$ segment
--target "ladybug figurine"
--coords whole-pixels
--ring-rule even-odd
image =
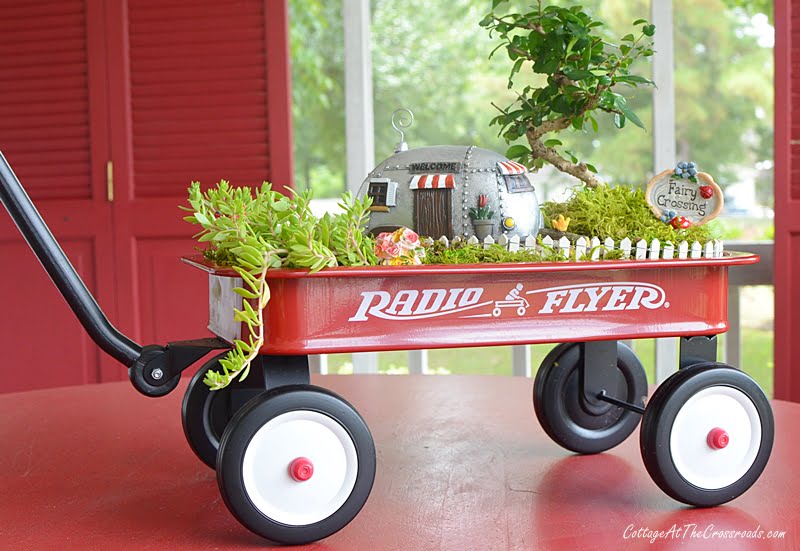
[[[699,187],[699,191],[701,196],[705,199],[709,199],[714,195],[714,191],[712,187],[709,185],[704,185]]]

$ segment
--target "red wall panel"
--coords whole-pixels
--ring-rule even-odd
[[[101,0],[71,0],[60,2],[27,2],[0,0],[0,146],[53,232],[111,319],[116,317],[111,207],[105,200],[104,179],[108,122],[105,107],[105,65],[103,28],[93,24],[102,10]],[[8,217],[0,211],[0,302],[3,314],[0,324],[0,347],[6,353],[0,369],[0,392],[92,382],[121,377],[124,370],[101,354],[85,334]]]
[[[172,240],[159,237],[157,238],[137,238],[138,282],[142,298],[141,307],[142,342],[162,342],[166,339],[175,340],[196,338],[207,334],[208,310],[207,274],[181,262],[180,255],[186,252],[186,240]]]
[[[206,278],[178,262],[179,256],[194,251],[193,228],[181,220],[187,185],[194,179],[210,185],[222,178],[241,184],[257,185],[270,179],[279,187],[291,185],[292,173],[287,13],[286,0],[189,1],[131,0],[122,3],[103,0],[38,1],[0,0],[0,145],[57,238],[61,240],[112,323],[143,344],[205,335],[207,318]],[[0,372],[0,392],[125,378],[125,370],[91,345],[6,216],[0,213],[0,253],[4,269],[0,275],[0,301],[6,304],[0,330],[0,347],[10,352]],[[114,201],[107,195],[106,162],[112,162]]]
[[[84,0],[67,0],[46,5],[15,2],[3,7],[0,23],[0,118],[2,125],[0,148],[9,159],[13,159],[15,170],[33,199],[89,198],[91,194],[89,154],[89,89],[86,8]]]
[[[109,10],[109,28],[117,28],[124,40],[110,52],[110,63],[120,75],[112,79],[117,91],[112,93],[112,124],[122,130],[114,139],[111,150],[121,191],[115,203],[115,232],[120,280],[133,291],[119,300],[126,317],[122,326],[144,342],[160,342],[207,335],[207,281],[178,262],[178,257],[194,252],[196,245],[191,236],[197,230],[183,221],[178,205],[186,204],[187,186],[194,180],[209,186],[224,178],[236,185],[258,186],[267,179],[281,186],[291,183],[291,139],[288,96],[288,34],[285,2],[251,0],[223,3],[210,0],[164,4],[153,0],[129,0],[126,6]]]
[[[775,301],[775,382],[774,394],[776,398],[800,402],[800,288],[797,284],[800,279],[800,174],[800,32],[800,10],[789,1],[775,2],[776,41],[775,46]]]
[[[234,3],[220,3],[215,0],[206,0],[170,6],[167,20],[163,3],[149,0],[129,0],[128,11],[134,187],[134,197],[172,197],[183,200],[190,181],[200,181],[209,186],[225,178],[239,185],[258,185],[270,175],[266,93],[265,4],[262,0],[245,0]],[[184,140],[190,135],[194,142],[188,147]],[[242,134],[243,127],[251,132]]]
[[[14,258],[19,260],[8,274],[0,277],[3,287],[1,303],[0,330],[5,358],[0,363],[0,389],[6,393],[38,388],[82,384],[101,380],[99,369],[99,350],[76,322],[71,311],[25,243],[20,240],[0,242],[0,258]],[[91,241],[86,239],[62,241],[62,246],[89,289],[96,289],[95,250]]]

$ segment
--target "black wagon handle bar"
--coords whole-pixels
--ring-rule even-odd
[[[88,334],[101,349],[127,367],[133,366],[142,354],[143,348],[124,335],[111,324],[82,280],[45,223],[4,156],[0,151],[0,199],[22,235]]]

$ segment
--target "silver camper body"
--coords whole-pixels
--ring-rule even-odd
[[[359,196],[372,196],[373,203],[368,230],[374,234],[402,227],[409,227],[421,235],[436,238],[444,236],[452,240],[455,236],[470,237],[476,233],[469,210],[478,206],[479,195],[487,195],[489,209],[494,212],[491,235],[497,240],[503,234],[509,236],[518,235],[523,239],[529,235],[536,235],[543,224],[535,191],[526,168],[497,153],[473,146],[430,146],[399,151],[379,164],[369,174],[359,189]]]

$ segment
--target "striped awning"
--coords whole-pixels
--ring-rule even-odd
[[[413,176],[408,189],[454,189],[455,185],[454,174],[422,174]]]
[[[498,161],[497,166],[501,174],[506,175],[510,175],[523,174],[529,171],[527,169],[524,165],[510,160],[508,161]]]

